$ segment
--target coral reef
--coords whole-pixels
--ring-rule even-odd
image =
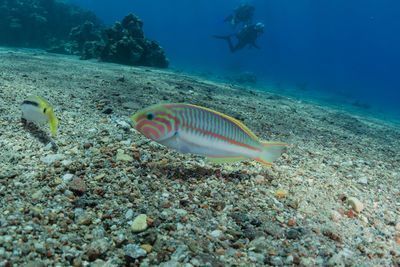
[[[85,23],[87,21],[98,27],[103,25],[92,12],[86,11],[76,6],[52,0],[5,0],[0,2],[0,35],[0,45],[40,48],[46,49],[50,47],[59,45],[64,41],[69,39],[69,35],[72,28]]]
[[[93,53],[93,50],[98,53],[100,60],[119,63],[130,65],[140,65],[164,68],[168,67],[168,61],[164,54],[163,48],[155,41],[150,40],[145,37],[142,30],[143,22],[136,16],[132,14],[128,14],[121,22],[116,22],[112,27],[105,30],[104,33],[104,46],[98,45],[97,48],[93,49],[93,43],[89,43],[83,53],[83,58],[89,58],[95,55],[89,55],[86,53]]]
[[[140,65],[164,68],[168,67],[168,61],[165,56],[163,48],[155,41],[147,39],[142,31],[143,23],[139,18],[132,14],[127,15],[121,22],[116,22],[111,28],[105,28],[104,24],[92,13],[75,6],[53,0],[2,0],[0,6],[0,45],[36,48],[44,49],[49,52],[76,55],[83,59],[97,58],[103,61],[132,65]]]

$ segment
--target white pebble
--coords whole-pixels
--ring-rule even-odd
[[[131,228],[132,231],[135,232],[141,232],[146,230],[147,228],[147,215],[145,214],[141,214],[137,216],[132,223]]]
[[[366,177],[362,177],[358,179],[358,183],[363,184],[368,184],[368,179]]]
[[[220,238],[222,235],[222,231],[220,230],[215,230],[211,232],[210,231],[210,235],[215,238]]]
[[[341,218],[341,214],[335,210],[332,210],[330,215],[331,219],[331,220],[336,222],[340,221]]]
[[[361,212],[364,208],[362,203],[361,202],[361,201],[354,197],[350,197],[348,200],[348,204],[352,207],[353,210],[357,212]]]

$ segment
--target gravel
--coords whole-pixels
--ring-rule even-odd
[[[257,91],[228,84],[214,82],[172,71],[132,67],[78,60],[72,57],[47,54],[40,51],[0,49],[0,83],[1,89],[0,112],[0,165],[0,266],[211,266],[311,265],[395,266],[400,263],[400,129],[396,123],[274,93]],[[130,127],[130,116],[139,109],[160,102],[187,102],[218,110],[241,120],[262,139],[291,143],[290,147],[275,166],[268,168],[250,160],[232,164],[211,164],[198,156],[181,154],[150,141]],[[46,125],[35,127],[21,123],[19,105],[29,93],[40,95],[52,102],[60,124],[58,133],[55,137]],[[125,83],[116,82],[122,72]],[[137,218],[140,231],[133,230]]]

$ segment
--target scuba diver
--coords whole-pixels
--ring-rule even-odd
[[[255,8],[253,6],[249,5],[241,5],[234,10],[234,14],[229,15],[229,16],[224,19],[224,22],[230,22],[233,27],[235,28],[238,24],[243,23],[243,26],[250,25],[252,22],[252,20],[254,13]]]
[[[220,39],[226,40],[232,53],[233,53],[244,48],[244,47],[249,46],[249,48],[254,47],[258,49],[260,49],[260,47],[256,45],[255,41],[264,31],[264,24],[260,22],[256,23],[258,24],[249,25],[245,25],[238,33],[234,33],[227,36],[223,36],[213,35],[213,37]],[[237,38],[237,43],[234,45],[232,42],[231,37],[234,36]]]

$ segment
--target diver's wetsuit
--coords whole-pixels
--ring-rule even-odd
[[[226,40],[232,53],[242,49],[248,45],[251,47],[260,48],[255,44],[255,40],[259,37],[257,36],[263,32],[258,30],[255,28],[255,24],[250,26],[244,27],[239,33],[235,33],[227,36],[221,36],[213,35],[213,37]],[[238,40],[236,44],[237,45],[233,45],[231,38],[233,36],[235,36]]]

